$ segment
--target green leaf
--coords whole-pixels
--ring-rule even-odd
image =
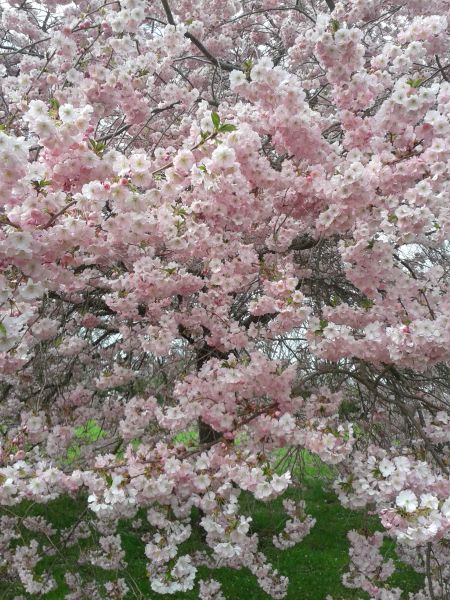
[[[0,323],[0,335],[1,335],[5,337],[7,336],[7,331],[5,326],[1,321]]]
[[[408,85],[409,85],[413,88],[419,88],[422,82],[422,79],[418,78],[419,79],[411,79],[407,80]]]
[[[331,295],[329,302],[331,306],[335,307],[339,305],[340,303],[341,302],[339,297],[333,294],[334,295]]]
[[[53,345],[57,348],[61,345],[63,341],[63,337],[61,336],[57,336],[53,341]]]
[[[174,213],[174,215],[184,217],[187,215],[187,212],[185,208],[181,207],[174,207],[173,211]]]
[[[376,468],[372,470],[372,475],[377,479],[382,479],[383,477],[382,473],[378,467],[376,467]]]
[[[244,72],[248,79],[250,73],[253,66],[253,61],[250,59],[248,59],[243,62],[243,68]]]
[[[215,112],[212,112],[211,115],[211,119],[214,126],[216,130],[218,130],[220,125],[220,119],[219,115]]]
[[[220,132],[231,132],[237,130],[237,128],[235,125],[231,124],[224,124],[220,126],[218,130]]]
[[[314,329],[314,334],[317,335],[321,335],[328,324],[328,321],[324,319],[320,319],[319,324],[319,328],[315,330]]]
[[[364,433],[363,429],[356,424],[354,424],[353,427],[353,431],[354,435],[356,438],[360,438],[363,437]],[[358,410],[357,407],[356,410]]]
[[[106,147],[105,143],[101,142],[97,142],[95,139],[91,138],[90,137],[89,142],[89,143],[93,151],[99,156],[101,156]]]
[[[58,121],[59,115],[59,111],[60,105],[58,101],[54,98],[49,99],[50,104],[50,108],[48,112],[49,116],[54,119]]]
[[[340,25],[339,21],[335,19],[331,19],[330,24],[330,28],[333,33],[335,33],[340,29]]]
[[[52,182],[51,180],[41,179],[43,180],[33,180],[32,183],[34,188],[38,193],[42,191],[45,187],[49,186],[53,183]]]
[[[348,479],[347,481],[343,481],[339,483],[339,485],[343,491],[349,493],[353,490],[352,479]]]
[[[365,309],[367,310],[373,307],[374,303],[372,299],[366,298],[365,298],[360,301],[360,306]]]

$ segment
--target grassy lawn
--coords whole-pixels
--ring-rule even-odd
[[[290,578],[287,600],[324,600],[329,593],[334,600],[353,599],[364,599],[369,597],[356,590],[348,590],[342,586],[341,577],[348,565],[348,542],[345,534],[351,529],[365,529],[368,533],[379,528],[377,520],[367,518],[363,513],[351,512],[341,507],[336,497],[327,484],[327,471],[307,459],[303,477],[304,488],[301,492],[294,489],[289,490],[288,496],[293,498],[300,495],[306,500],[307,511],[317,519],[317,523],[303,542],[293,548],[283,551],[274,548],[271,541],[273,536],[283,528],[285,518],[280,499],[267,503],[256,501],[248,494],[241,494],[242,511],[253,518],[253,530],[260,536],[260,546],[277,570]],[[128,584],[140,594],[142,599],[198,599],[198,589],[188,593],[168,596],[158,595],[151,591],[145,573],[144,545],[125,521],[120,528],[128,566]],[[267,600],[269,596],[259,588],[254,577],[247,570],[235,571],[220,569],[212,571],[201,567],[199,575],[205,578],[212,576],[221,582],[225,596],[229,599]],[[71,527],[80,511],[74,500],[59,500],[44,506],[27,507],[27,514],[40,514],[51,520],[58,527]],[[417,591],[421,586],[422,578],[399,562],[398,572],[391,578],[390,585],[402,587],[405,591]],[[53,565],[52,572],[61,582],[77,550],[68,549],[64,557],[48,558],[45,566]],[[181,547],[184,554],[203,548],[199,530],[194,529],[193,537]],[[91,573],[98,582],[105,582],[109,575],[104,571],[83,565],[79,572]],[[0,586],[0,600],[13,600],[15,593]],[[45,597],[49,600],[62,600],[61,591],[50,593]],[[384,550],[387,556],[395,557],[392,544],[386,543]]]

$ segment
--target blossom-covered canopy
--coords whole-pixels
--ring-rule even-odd
[[[378,600],[399,600],[402,591],[386,582],[396,567],[380,555],[384,535],[396,539],[398,556],[425,575],[424,588],[410,600],[443,600],[450,595],[450,411],[448,359],[450,351],[449,232],[450,216],[450,0],[80,0],[3,0],[0,5],[0,420],[0,579],[11,599],[57,590],[65,599],[134,597],[118,525],[124,518],[145,544],[150,593],[180,593],[197,587],[202,600],[223,599],[219,583],[197,577],[198,566],[248,568],[271,598],[285,598],[289,580],[270,565],[238,500],[242,491],[265,503],[280,496],[302,476],[297,462],[306,452],[334,467],[335,489],[343,505],[377,514],[385,530],[369,537],[350,531],[351,561],[343,582]],[[287,524],[272,541],[281,550],[299,543],[315,523],[299,494],[298,500],[284,498]],[[79,517],[69,530],[57,526],[52,517],[52,500],[69,497],[78,501]],[[81,548],[62,584],[52,570],[70,546]],[[203,531],[205,551],[188,554],[181,547],[197,526]],[[106,585],[89,579],[78,564],[87,562],[111,573]],[[27,506],[46,505],[46,516],[27,516]]]

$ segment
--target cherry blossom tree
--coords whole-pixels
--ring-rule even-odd
[[[377,514],[384,529],[370,537],[349,531],[350,563],[343,584],[367,592],[373,599],[399,599],[403,591],[388,584],[396,565],[379,553],[385,536],[395,540],[399,557],[424,576],[424,588],[409,600],[450,599],[450,404],[449,391],[450,314],[448,233],[450,221],[450,0],[80,0],[2,0],[0,53],[0,367],[0,580],[12,598],[39,597],[56,588],[65,599],[135,597],[118,524],[125,519],[144,542],[150,593],[179,593],[196,588],[203,600],[224,599],[218,581],[198,578],[198,566],[248,568],[271,598],[285,598],[289,582],[263,555],[250,517],[240,511],[241,492],[267,503],[299,483],[298,461],[306,451],[336,469],[335,490],[344,506]],[[302,500],[285,499],[286,526],[272,541],[279,550],[301,543],[315,522]],[[74,526],[61,530],[52,521],[51,500],[75,498],[80,513]],[[81,549],[62,586],[52,570],[69,547]],[[204,550],[186,555],[182,546],[197,526],[203,531]],[[112,574],[106,585],[88,578],[79,566],[87,562]],[[26,516],[29,503],[48,505],[47,517]],[[43,571],[42,559],[51,556],[50,567]]]

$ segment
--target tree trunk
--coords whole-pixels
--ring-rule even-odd
[[[206,342],[197,350],[197,369],[199,372],[204,363],[211,358],[216,358],[224,360],[227,358],[227,355],[214,348],[210,347]],[[201,444],[207,444],[218,440],[222,434],[214,429],[200,418],[198,420],[199,440]]]

